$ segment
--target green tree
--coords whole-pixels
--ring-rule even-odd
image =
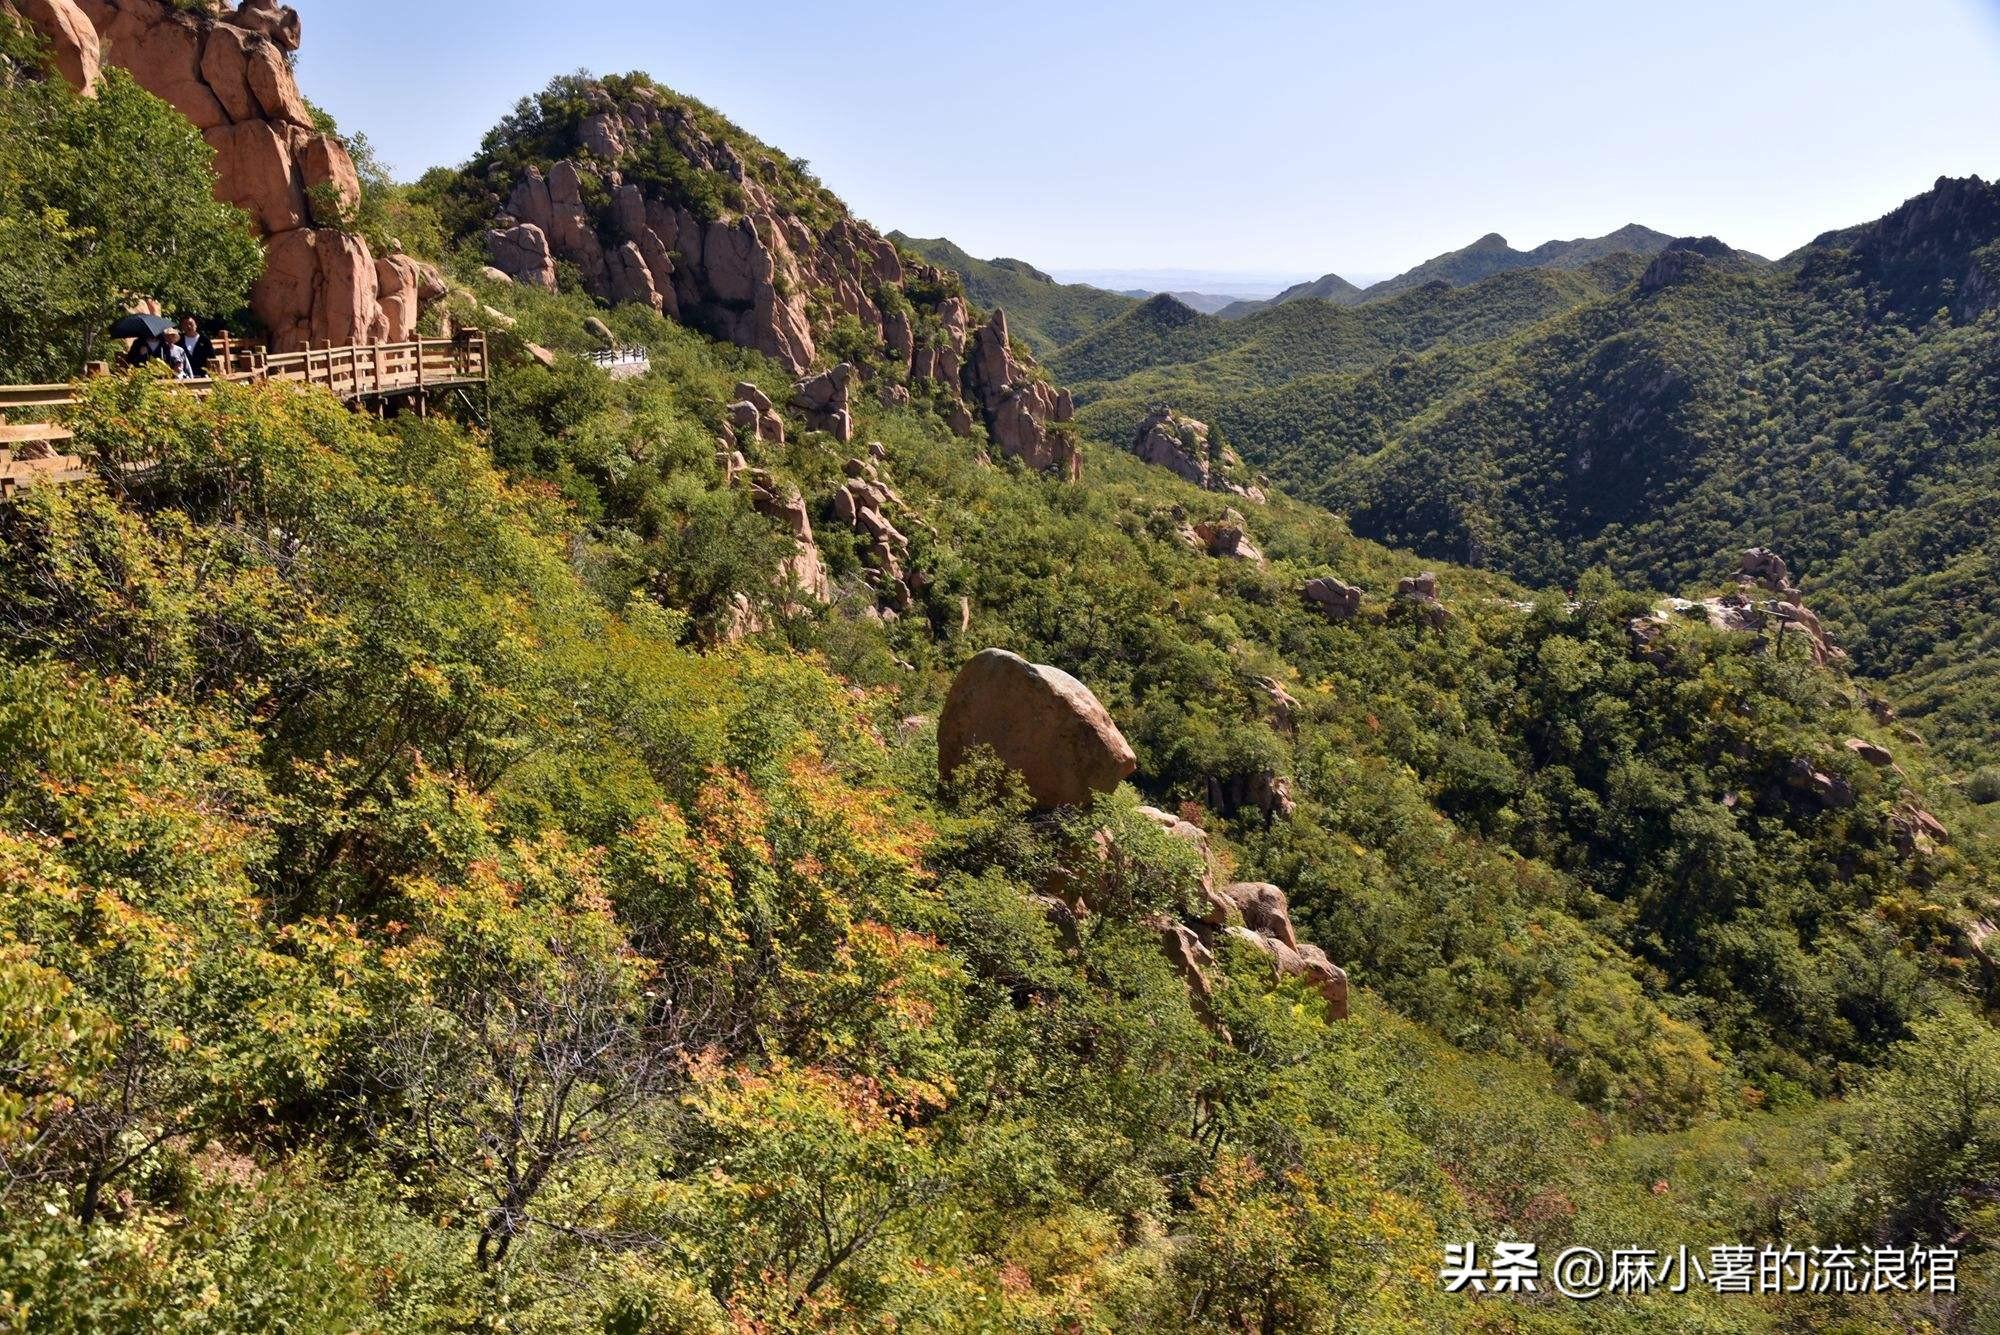
[[[82,96],[59,78],[23,76],[0,88],[0,321],[11,333],[0,353],[0,372],[11,378],[53,379],[73,375],[95,356],[110,324],[133,297],[148,297],[173,310],[230,311],[239,307],[261,268],[261,253],[242,211],[214,199],[213,152],[190,121],[114,67],[106,69],[94,96]]]

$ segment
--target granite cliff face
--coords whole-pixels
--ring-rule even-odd
[[[638,302],[721,339],[771,356],[800,376],[847,361],[885,398],[928,398],[963,434],[982,423],[998,449],[1038,470],[1075,477],[1079,458],[1067,431],[1071,402],[1010,339],[1003,313],[980,324],[953,275],[900,250],[790,161],[701,106],[634,75],[601,81],[565,80],[523,106],[490,137],[468,174],[473,210],[486,218],[483,241],[492,265],[518,282],[554,289],[560,264],[573,266],[585,289],[606,302]]]
[[[249,213],[265,247],[267,266],[250,302],[275,351],[296,350],[308,342],[341,344],[405,340],[414,334],[419,308],[444,290],[434,271],[401,254],[379,257],[341,224],[359,202],[360,185],[352,159],[337,138],[319,131],[286,59],[301,43],[297,12],[272,0],[244,0],[240,7],[191,12],[164,0],[7,0],[52,44],[57,68],[79,88],[92,89],[106,64],[125,68],[140,85],[187,115],[216,151],[217,195]]]

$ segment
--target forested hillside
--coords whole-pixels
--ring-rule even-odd
[[[1994,556],[1987,524],[1967,520],[1994,497],[1996,188],[1977,180],[1945,182],[1878,223],[1832,235],[1768,272],[1715,248],[1670,252],[1642,280],[1537,323],[1531,308],[1516,333],[1473,347],[1421,347],[1358,368],[1326,353],[1300,355],[1296,376],[1273,385],[1233,376],[1197,325],[1169,340],[1084,344],[1056,362],[1122,378],[1083,384],[1085,425],[1115,438],[1153,401],[1170,402],[1217,424],[1252,463],[1295,492],[1350,515],[1358,531],[1429,554],[1504,570],[1533,584],[1568,585],[1597,563],[1631,582],[1671,591],[1717,579],[1732,549],[1767,542],[1790,555],[1856,663],[1967,766],[2000,756],[2000,694],[1992,645]],[[1509,275],[1457,294],[1469,301]]]
[[[1226,318],[1241,318],[1262,309],[1303,300],[1327,301],[1337,305],[1357,305],[1384,300],[1436,284],[1454,287],[1471,285],[1498,274],[1533,268],[1571,271],[1617,255],[1649,259],[1664,249],[1673,238],[1635,223],[1601,237],[1546,242],[1528,251],[1516,251],[1501,235],[1489,234],[1461,249],[1437,256],[1399,274],[1361,289],[1335,273],[1289,288],[1266,302],[1242,302],[1218,312]]]
[[[446,238],[431,331],[478,322],[501,361],[487,404],[379,419],[277,384],[188,395],[146,371],[91,378],[69,424],[93,476],[0,499],[0,1322],[17,1330],[690,1331],[1983,1331],[2000,1318],[2000,1041],[1992,1027],[1993,813],[1890,722],[1797,612],[1761,619],[1794,588],[1732,528],[1692,569],[1737,619],[1682,614],[1598,571],[1565,594],[1379,544],[1306,495],[1216,496],[1068,420],[1069,394],[941,271],[875,235],[790,160],[691,100],[635,77],[559,80],[494,131],[473,167],[368,200]],[[1717,272],[1638,297],[1616,259],[1348,311],[1307,302],[1229,326],[1150,303],[1121,318],[1136,346],[1201,348],[1219,396],[1305,384],[1318,357],[1395,388],[1418,366],[1458,405],[1523,391],[1472,355],[1498,344],[1527,366],[1565,330],[1720,294],[1754,312],[1766,281]],[[1443,1247],[1476,1238],[1608,1247],[1952,1245],[1963,1250],[1958,1293],[1721,1295],[1704,1286],[1591,1302],[1442,1292]],[[990,750],[945,758],[967,662],[994,646],[1073,675],[1127,762],[1078,800],[1052,801]],[[1989,317],[1920,325],[1885,314],[1867,326],[1917,368],[1990,335]],[[1858,272],[1928,300],[1924,271],[1860,243],[1797,280],[1839,290]],[[20,54],[0,98],[5,119],[72,96]],[[647,353],[646,374],[616,381],[584,358],[609,343]],[[1307,444],[1258,438],[1266,468],[1303,483]],[[1957,415],[1987,400],[1936,362]],[[1400,441],[1354,452],[1391,476]]]
[[[1438,283],[1398,298],[1355,308],[1314,301],[1291,302],[1237,321],[1199,315],[1167,296],[1158,296],[1065,348],[1052,359],[1052,369],[1074,387],[1081,403],[1118,404],[1116,412],[1135,419],[1149,402],[1191,403],[1272,388],[1309,375],[1360,370],[1426,350],[1491,342],[1613,292],[1634,281],[1646,266],[1638,257],[1618,256],[1574,272],[1526,269],[1461,289]],[[1094,421],[1107,432],[1123,423],[1110,408],[1101,408]]]
[[[1134,298],[1083,284],[1063,284],[1020,260],[978,260],[947,239],[924,240],[892,231],[890,239],[924,259],[960,275],[969,297],[983,309],[1005,308],[1013,330],[1039,357],[1045,358],[1138,305]]]

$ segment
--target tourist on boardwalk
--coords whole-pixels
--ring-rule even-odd
[[[182,320],[180,328],[180,345],[186,359],[189,377],[199,379],[209,377],[209,367],[216,355],[216,348],[210,337],[202,332],[196,319],[190,315]]]
[[[150,362],[161,360],[163,346],[158,336],[152,335],[141,335],[133,340],[124,358],[125,365],[130,368],[141,368]]]
[[[167,363],[176,379],[191,379],[191,373],[188,355],[181,342],[181,331],[176,328],[168,328],[161,336],[160,359]]]

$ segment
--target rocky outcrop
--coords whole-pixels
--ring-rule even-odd
[[[910,540],[889,516],[906,508],[893,488],[884,481],[878,468],[872,463],[851,459],[847,466],[848,479],[833,500],[833,517],[868,540],[863,557],[880,605],[899,612],[908,609],[929,581],[909,564]]]
[[[1322,577],[1306,581],[1301,587],[1300,593],[1307,603],[1328,620],[1337,622],[1351,619],[1360,613],[1364,592],[1360,587],[1347,584],[1334,577]]]
[[[1157,408],[1141,422],[1131,450],[1143,462],[1166,469],[1196,486],[1206,488],[1209,482],[1211,467],[1208,427],[1204,423],[1166,408]]]
[[[1212,557],[1243,560],[1261,567],[1266,563],[1263,555],[1250,539],[1247,530],[1247,523],[1241,513],[1229,508],[1221,516],[1194,525],[1193,531],[1205,551]]]
[[[1349,981],[1345,971],[1334,965],[1321,949],[1309,943],[1295,947],[1244,927],[1229,929],[1229,936],[1248,945],[1269,959],[1277,976],[1301,978],[1317,991],[1326,1005],[1329,1019],[1344,1020],[1349,1016]]]
[[[1140,919],[1189,990],[1196,1013],[1227,1042],[1230,1038],[1211,1005],[1223,982],[1216,971],[1224,944],[1237,941],[1250,947],[1270,963],[1277,975],[1304,979],[1324,999],[1329,1019],[1344,1020],[1348,1015],[1348,978],[1318,947],[1301,940],[1291,919],[1286,893],[1273,883],[1243,882],[1217,887],[1218,861],[1206,832],[1187,820],[1157,808],[1141,806],[1136,813],[1171,839],[1185,843],[1198,859],[1198,895],[1185,914],[1157,912]],[[1076,948],[1079,922],[1094,913],[1116,912],[1132,902],[1129,891],[1134,862],[1112,827],[1098,830],[1062,858],[1034,900],[1068,945]],[[1157,874],[1157,864],[1143,864],[1145,877]]]
[[[785,426],[770,397],[753,383],[746,381],[737,384],[734,390],[735,399],[726,409],[728,424],[738,441],[747,439],[777,445],[785,444]]]
[[[939,724],[939,766],[948,782],[974,750],[991,749],[1003,764],[1020,774],[1035,805],[1044,809],[1087,804],[1095,794],[1111,792],[1136,769],[1136,755],[1103,706],[1083,683],[1056,668],[1033,664],[1005,650],[989,649],[972,658],[960,671],[951,688]]]
[[[1730,247],[1713,236],[1679,238],[1671,242],[1654,258],[1639,280],[1638,290],[1641,295],[1648,295],[1667,288],[1695,281],[1709,269],[1711,261],[1727,260],[1735,254]]]
[[[1762,547],[1747,550],[1740,555],[1737,588],[1721,597],[1695,602],[1671,599],[1653,614],[1662,620],[1669,611],[1702,615],[1715,630],[1763,636],[1768,630],[1775,653],[1804,652],[1819,666],[1846,660],[1847,654],[1833,642],[1817,615],[1806,606],[1784,558]]]
[[[606,301],[639,301],[740,346],[771,355],[801,376],[812,367],[827,328],[815,328],[810,295],[825,291],[832,299],[828,317],[850,316],[879,333],[895,322],[879,298],[883,286],[902,283],[902,259],[892,244],[843,214],[819,228],[807,223],[763,161],[719,133],[700,109],[662,90],[641,85],[614,99],[604,88],[590,89],[591,107],[574,129],[572,153],[503,185],[501,224],[532,223],[546,234],[553,257],[576,265],[588,290]],[[647,162],[676,159],[686,170],[719,180],[725,203],[687,196],[649,174]],[[609,208],[593,208],[588,200],[609,198]]]
[[[1142,462],[1165,468],[1197,487],[1239,496],[1261,503],[1267,498],[1260,488],[1235,479],[1243,470],[1242,459],[1226,446],[1217,448],[1210,441],[1210,429],[1205,423],[1163,406],[1154,410],[1140,423],[1131,450]]]
[[[2000,232],[2000,184],[1974,177],[1938,179],[1931,188],[1875,222],[1814,240],[1815,261],[1852,265],[1890,307],[1927,321],[1942,307],[1948,307],[1956,320],[1967,321],[2000,306],[2000,274],[1995,268],[1991,242]]]
[[[0,0],[0,14],[27,22],[47,38],[55,68],[72,85],[88,93],[94,91],[101,69],[100,49],[95,28],[74,0]]]
[[[1826,772],[1808,758],[1795,758],[1786,773],[1785,782],[1791,789],[1811,797],[1821,806],[1838,809],[1852,806],[1855,800],[1854,788],[1844,777]]]
[[[849,386],[859,373],[853,365],[842,362],[826,372],[798,381],[794,388],[793,406],[803,414],[810,429],[825,431],[844,444],[853,441],[854,429],[849,403]]]
[[[1165,832],[1192,845],[1202,858],[1201,913],[1191,922],[1163,915],[1149,921],[1160,942],[1163,952],[1189,987],[1199,1013],[1214,1024],[1209,1005],[1216,989],[1211,975],[1223,941],[1240,941],[1268,959],[1278,976],[1302,978],[1320,995],[1332,1020],[1346,1020],[1349,1014],[1348,976],[1315,945],[1301,940],[1290,916],[1288,898],[1281,886],[1263,882],[1240,882],[1218,888],[1214,881],[1215,859],[1206,833],[1193,824],[1155,808],[1141,807],[1139,814],[1155,822]]]
[[[1289,778],[1267,772],[1207,778],[1206,793],[1208,806],[1225,817],[1247,809],[1255,810],[1266,820],[1287,818],[1293,814],[1296,804]]]
[[[767,470],[750,468],[741,475],[748,481],[752,506],[757,512],[781,525],[793,539],[794,549],[779,574],[787,606],[795,608],[800,598],[823,604],[832,601],[833,587],[816,546],[807,507],[796,488],[777,482]]]
[[[1069,390],[1053,387],[1014,352],[1004,311],[996,311],[974,339],[972,354],[964,373],[968,396],[981,407],[990,438],[997,449],[1034,470],[1074,481],[1081,477],[1081,461],[1073,433],[1066,429],[1074,411]]]
[[[1413,615],[1433,629],[1442,629],[1450,620],[1450,612],[1439,600],[1439,580],[1433,572],[1425,571],[1415,576],[1407,577],[1399,581],[1396,597],[1397,608]]]
[[[542,228],[531,223],[517,223],[511,226],[495,228],[485,233],[484,242],[486,252],[494,268],[505,278],[552,292],[557,288],[556,263],[546,234]]]
[[[1865,763],[1876,768],[1889,768],[1895,765],[1894,755],[1884,747],[1864,739],[1851,737],[1844,742],[1846,749]]]
[[[399,330],[414,334],[423,311],[446,297],[449,288],[439,271],[431,265],[415,260],[398,249],[376,260],[377,298],[384,314],[384,332]]]
[[[494,265],[519,281],[551,284],[557,261],[574,265],[587,291],[608,302],[640,302],[715,337],[778,359],[800,380],[801,405],[815,428],[852,439],[846,387],[822,384],[823,352],[838,331],[844,351],[859,330],[855,377],[879,378],[876,393],[885,403],[908,403],[926,385],[940,414],[962,436],[983,425],[997,450],[1041,471],[1074,478],[1080,462],[1069,430],[1072,401],[1010,347],[1003,315],[979,328],[952,275],[911,260],[778,153],[724,126],[704,107],[637,80],[615,95],[603,84],[581,88],[582,106],[551,159],[490,178],[491,227],[484,241]],[[492,172],[491,158],[474,162],[473,176]]]
[[[289,57],[300,45],[297,13],[270,0],[246,0],[238,9],[191,10],[166,0],[8,0],[53,44],[58,68],[78,87],[93,87],[101,60],[127,69],[139,85],[176,107],[196,125],[216,152],[217,196],[249,213],[266,247],[267,269],[251,293],[251,311],[267,329],[272,349],[289,352],[311,342],[346,344],[411,338],[427,290],[442,294],[442,284],[393,262],[387,272],[397,287],[383,300],[383,271],[364,241],[341,227],[360,197],[355,165],[338,140],[319,131],[293,77]]]
[[[1906,802],[1897,808],[1889,819],[1892,842],[1903,856],[1926,855],[1934,854],[1939,846],[1950,843],[1949,831],[1932,813],[1912,803]]]

